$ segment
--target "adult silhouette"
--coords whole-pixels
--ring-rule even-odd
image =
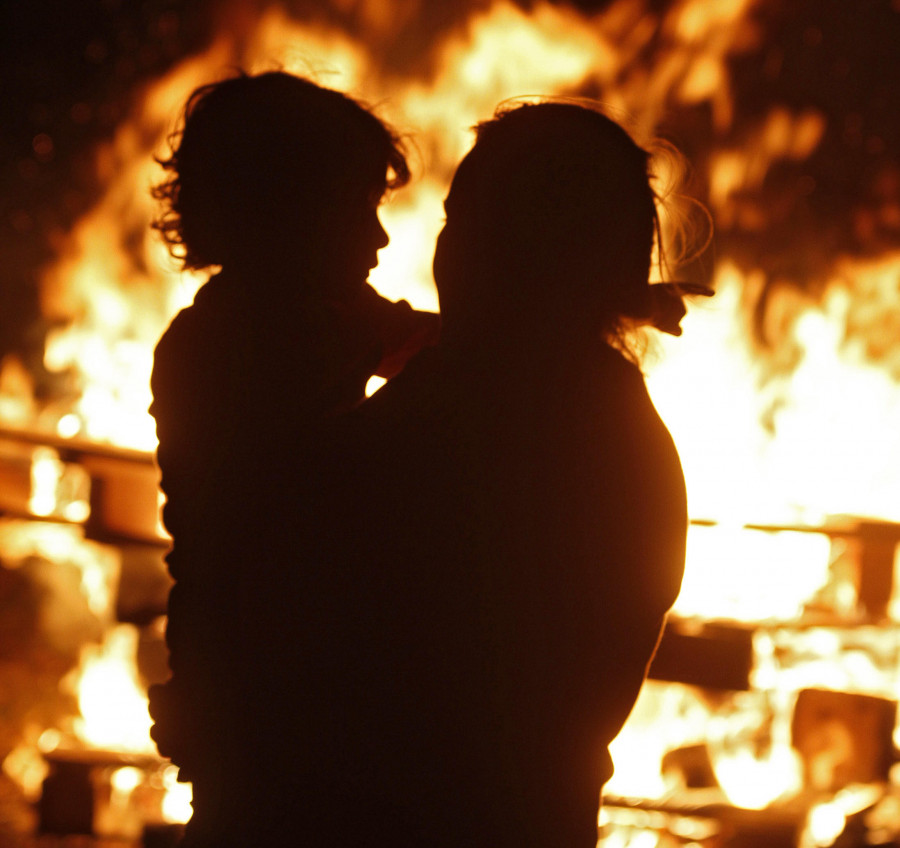
[[[281,459],[298,451],[311,424],[358,404],[371,374],[389,376],[437,332],[438,318],[381,298],[365,281],[388,237],[378,218],[378,206],[388,188],[403,185],[410,176],[400,140],[391,129],[349,96],[281,71],[252,76],[243,74],[198,88],[187,101],[182,130],[173,138],[173,154],[163,162],[170,178],[154,190],[164,207],[157,226],[186,269],[213,271],[191,306],[177,315],[156,348],[152,378],[161,484],[167,499],[162,516],[174,542],[166,560],[175,584],[169,596],[167,637],[172,678],[149,693],[154,737],[161,753],[171,757],[194,788],[194,812],[185,845],[219,845],[253,825],[261,809],[258,795],[243,788],[260,782],[253,730],[258,711],[253,669],[262,659],[252,631],[267,614],[256,576],[271,558],[256,509],[267,497]]]
[[[356,411],[324,427],[316,445],[282,481],[291,498],[270,506],[270,527],[283,546],[258,647],[276,644],[283,663],[260,666],[258,687],[272,694],[259,718],[261,747],[285,801],[268,805],[272,823],[314,845],[592,847],[601,790],[612,770],[607,748],[633,705],[682,576],[686,527],[685,489],[678,456],[625,342],[626,327],[662,314],[673,332],[671,290],[648,285],[651,251],[659,227],[646,154],[619,125],[592,108],[571,102],[546,102],[505,108],[477,128],[477,141],[453,177],[433,265],[442,311],[442,338]]]

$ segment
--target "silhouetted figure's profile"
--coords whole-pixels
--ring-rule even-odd
[[[512,106],[478,127],[477,141],[454,176],[433,264],[442,310],[442,338],[358,409],[323,428],[313,457],[297,457],[303,475],[286,470],[295,494],[270,510],[271,525],[282,546],[277,568],[291,579],[269,594],[269,618],[258,632],[259,645],[278,644],[284,664],[260,669],[259,690],[275,693],[261,713],[259,745],[282,800],[268,804],[269,821],[304,845],[590,848],[595,842],[600,791],[612,770],[607,748],[633,705],[682,575],[687,517],[683,476],[672,440],[656,413],[624,338],[627,326],[655,320],[674,333],[683,310],[672,289],[647,283],[658,220],[645,152],[617,124],[590,108],[566,101]]]
[[[162,517],[174,543],[166,561],[176,582],[170,596],[167,637],[172,678],[150,692],[158,749],[181,767],[181,778],[194,781],[194,815],[186,841],[193,845],[219,844],[231,821],[253,821],[247,806],[258,801],[234,788],[258,777],[249,725],[259,715],[248,667],[270,660],[248,634],[266,614],[254,589],[260,579],[281,579],[267,567],[270,559],[256,509],[273,484],[272,468],[299,450],[310,424],[359,404],[370,375],[392,376],[410,356],[437,336],[438,316],[414,312],[407,303],[383,300],[365,281],[387,239],[376,210],[387,189],[405,184],[410,175],[400,141],[388,127],[348,96],[283,72],[243,75],[199,88],[190,98],[172,156],[165,163],[170,179],[154,191],[165,207],[157,226],[187,268],[217,271],[199,291],[192,306],[178,314],[156,348],[152,382],[162,488],[167,498]]]

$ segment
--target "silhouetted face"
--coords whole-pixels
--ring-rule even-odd
[[[646,292],[656,213],[647,173],[647,155],[620,126],[595,111],[569,103],[544,103],[516,108],[479,127],[477,141],[457,169],[445,205],[447,223],[436,247],[434,273],[442,304],[466,313],[466,304],[478,301],[478,308],[513,306],[518,314],[532,313],[538,321],[547,313],[591,314],[601,324],[616,316],[633,314]]]
[[[371,270],[378,265],[378,251],[389,243],[389,238],[379,218],[379,210],[382,193],[381,187],[367,193],[360,192],[335,205],[323,218],[323,228],[317,235],[318,244],[313,246],[317,255],[318,276],[326,290],[325,294],[341,294],[354,291],[364,285]]]
[[[453,229],[449,221],[445,218],[444,225],[437,238],[433,260],[432,271],[439,293],[444,281],[452,279],[454,273],[455,253],[453,243]],[[446,201],[444,205],[446,211]]]
[[[492,218],[493,226],[488,228],[473,212],[473,208],[478,209],[480,198],[471,198],[467,183],[472,159],[471,152],[459,164],[443,204],[444,212],[444,224],[436,242],[432,268],[439,295],[443,286],[456,288],[463,279],[492,275],[498,271],[498,261],[495,255],[496,241],[491,230],[497,226],[504,227],[505,223]]]

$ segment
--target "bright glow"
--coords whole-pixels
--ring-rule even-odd
[[[710,715],[709,707],[692,691],[684,687],[675,687],[649,680],[642,689],[626,724],[609,747],[616,771],[604,789],[607,793],[623,797],[661,797],[668,788],[661,772],[662,757],[666,752],[680,746],[703,742]]]
[[[656,848],[659,844],[659,838],[657,834],[650,830],[637,833],[630,839],[628,844],[634,848]]]
[[[63,463],[55,450],[45,447],[40,447],[35,449],[32,455],[31,476],[31,490],[29,500],[29,509],[34,515],[43,517],[53,515],[63,517],[74,522],[84,522],[90,514],[89,494],[90,478],[82,468],[76,465]]]
[[[813,525],[839,511],[900,521],[900,389],[885,366],[895,357],[897,294],[900,254],[872,262],[840,261],[820,302],[794,294],[777,295],[790,367],[752,347],[747,307],[766,282],[762,270],[743,270],[724,257],[714,274],[718,297],[691,306],[681,339],[660,338],[657,359],[646,362],[651,396],[674,437],[686,472],[691,516],[719,522],[690,530],[687,574],[676,606],[679,615],[774,623],[757,635],[754,683],[765,691],[767,703],[750,705],[747,721],[773,721],[772,746],[759,756],[746,726],[739,733],[696,692],[649,684],[612,748],[616,766],[610,792],[659,797],[669,788],[659,769],[664,753],[678,746],[707,743],[716,776],[734,804],[759,807],[797,787],[798,771],[783,721],[799,688],[812,685],[897,695],[897,634],[856,632],[857,642],[828,629],[780,633],[773,625],[797,619],[811,598],[828,590],[833,612],[851,616],[857,598],[851,578],[835,573],[829,540],[818,534],[748,532],[744,521]],[[96,164],[107,191],[60,245],[60,257],[40,281],[45,317],[69,324],[49,335],[44,361],[48,370],[75,374],[82,390],[72,408],[56,410],[55,432],[152,450],[157,440],[147,409],[153,345],[177,310],[189,304],[202,279],[177,272],[148,225],[154,209],[147,188],[162,177],[153,160],[190,90],[240,65],[256,72],[281,65],[360,96],[417,140],[419,180],[391,200],[382,213],[391,239],[370,279],[383,294],[426,310],[438,308],[430,271],[433,243],[441,225],[441,206],[453,169],[472,141],[470,128],[508,97],[592,90],[643,140],[652,136],[665,113],[684,103],[712,112],[714,127],[724,138],[736,112],[730,75],[733,57],[755,46],[759,34],[749,19],[755,0],[676,0],[658,17],[644,4],[618,1],[594,16],[538,0],[527,13],[508,0],[497,0],[434,45],[431,74],[384,72],[369,41],[319,24],[298,24],[279,6],[240,21],[243,32],[223,32],[208,50],[147,85],[113,138],[97,151]],[[768,211],[738,201],[759,191],[777,163],[803,160],[816,150],[827,128],[822,114],[778,106],[747,128],[739,147],[707,150],[711,210],[722,227],[762,228]],[[117,627],[103,648],[84,658],[79,693],[82,737],[89,745],[151,751],[146,703],[135,674],[135,633]],[[10,545],[76,560],[82,569],[82,590],[96,614],[111,617],[118,564],[91,552],[83,539],[48,529],[42,540],[9,538]],[[85,521],[88,499],[64,496],[66,469],[53,452],[35,453],[30,509],[36,514]],[[0,416],[34,424],[38,407],[31,380],[20,363],[5,359],[0,368]],[[164,813],[171,822],[190,817],[190,786],[175,782],[175,770],[166,772]],[[816,839],[827,839],[842,822],[842,810],[825,806],[810,819]],[[627,841],[630,846],[657,845],[658,838],[648,831]],[[657,43],[661,49],[653,62],[643,60]]]
[[[681,590],[674,611],[684,617],[729,618],[742,621],[793,620],[799,617],[806,602],[827,582],[830,545],[827,537],[820,534],[796,532],[760,532],[726,524],[711,526],[691,526],[688,538],[687,566]]]
[[[762,388],[765,360],[756,360],[744,340],[748,333],[741,292],[755,284],[724,263],[717,274],[719,292],[712,302],[698,305],[683,323],[685,345],[681,339],[660,340],[661,358],[648,365],[648,385],[656,405],[674,437],[685,468],[691,515],[738,523],[749,521],[817,524],[828,514],[844,513],[894,520],[900,520],[900,441],[892,435],[900,431],[900,388],[888,371],[865,361],[860,347],[841,343],[851,304],[846,288],[836,281],[821,310],[807,309],[796,324],[793,340],[802,354],[794,371],[773,377]],[[867,266],[849,263],[843,273],[863,280],[869,272]],[[900,257],[893,267],[900,270]]]
[[[763,809],[782,796],[791,795],[802,787],[802,778],[798,757],[790,747],[786,745],[774,748],[768,756],[759,757],[749,750],[744,749],[729,753],[722,752],[715,758],[715,776],[733,805],[746,809]]]
[[[40,750],[34,745],[24,741],[6,755],[2,762],[2,772],[20,788],[26,798],[31,801],[38,801],[43,781],[49,773],[49,767]]]
[[[88,646],[83,650],[81,667],[76,685],[81,716],[75,723],[75,732],[81,740],[95,747],[137,752],[153,752],[155,749],[149,735],[151,721],[147,708],[146,694],[136,678],[135,661],[138,636],[137,630],[132,625],[118,625],[109,632],[103,645],[99,647]]]
[[[801,627],[796,629],[788,625],[781,625],[755,634],[756,664],[752,679],[755,686],[787,695],[805,688],[821,688],[836,691],[855,692],[890,698],[898,697],[896,670],[900,665],[900,632],[897,628],[859,625],[838,629]]]
[[[387,382],[385,378],[380,377],[374,374],[368,381],[365,387],[365,393],[366,397],[370,397],[382,387]]]
[[[162,804],[162,814],[166,822],[173,823],[186,823],[190,818],[193,812],[191,805],[192,797],[192,787],[190,783],[181,783],[177,781],[178,768],[174,766],[167,766],[163,773],[163,783],[165,790],[165,794]]]
[[[87,520],[90,515],[90,506],[88,501],[82,499],[69,502],[63,506],[62,513],[63,517],[70,521],[77,523],[81,523]]]
[[[67,413],[61,417],[57,423],[57,434],[64,438],[71,438],[75,436],[80,432],[81,426],[80,420],[76,414],[72,413]]]
[[[110,776],[110,782],[112,787],[119,792],[129,794],[138,786],[143,782],[144,775],[142,771],[134,767],[126,766],[114,770]]]
[[[48,728],[42,732],[38,740],[38,748],[43,753],[48,753],[54,750],[59,746],[61,739],[61,734],[56,728]]]
[[[752,0],[680,0],[660,20],[619,3],[590,18],[564,6],[538,2],[528,13],[502,0],[474,16],[435,47],[435,70],[431,78],[382,76],[369,44],[326,26],[295,22],[275,6],[244,32],[240,62],[230,33],[150,86],[112,141],[98,152],[98,167],[110,178],[108,194],[75,226],[59,261],[41,283],[48,315],[81,315],[82,321],[50,337],[45,359],[50,369],[77,368],[85,385],[77,409],[62,412],[59,430],[150,449],[156,442],[148,407],[152,346],[175,311],[188,302],[201,280],[178,275],[149,227],[137,261],[122,246],[154,210],[146,188],[161,176],[152,161],[189,91],[237,63],[260,71],[280,64],[364,97],[417,139],[422,177],[383,209],[392,243],[381,252],[371,281],[391,299],[404,297],[420,308],[437,308],[430,272],[431,251],[441,218],[440,202],[455,164],[471,142],[470,127],[506,97],[572,91],[588,80],[603,90],[607,107],[642,135],[650,135],[673,98],[711,104],[718,124],[727,127],[732,109],[728,58],[755,45],[754,29],[744,25]],[[836,293],[872,289],[872,276],[895,281],[899,260],[874,268],[850,263],[836,270],[831,298],[817,311],[811,302],[796,305],[810,314],[797,323],[796,342],[804,352],[797,370],[776,380],[777,404],[755,351],[748,349],[743,293],[760,286],[760,278],[721,261],[717,274],[718,297],[691,310],[683,338],[661,340],[662,361],[647,364],[652,395],[677,442],[687,474],[692,515],[723,520],[816,521],[835,511],[898,518],[897,440],[890,436],[900,425],[900,393],[887,374],[841,343],[850,307]],[[742,148],[711,150],[709,177],[713,210],[727,224],[733,198],[758,189],[775,161],[804,158],[815,150],[826,129],[819,113],[777,107],[761,117]],[[665,54],[650,66],[633,61],[655,36],[660,32]]]
[[[810,811],[807,824],[807,832],[812,841],[813,845],[825,848],[832,845],[837,838],[842,833],[846,823],[846,818],[843,812],[837,804],[828,802],[814,806]]]
[[[57,488],[62,477],[63,467],[56,452],[50,448],[38,448],[33,452],[31,471],[31,492],[29,500],[29,509],[36,516],[49,516],[55,512],[57,505]]]

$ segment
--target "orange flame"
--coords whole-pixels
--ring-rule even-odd
[[[113,750],[140,753],[153,753],[155,749],[149,735],[151,721],[148,711],[146,693],[136,677],[135,662],[138,634],[132,625],[118,625],[109,632],[102,647],[88,646],[83,650],[81,667],[76,685],[81,716],[75,721],[75,731],[78,738],[89,746]]]
[[[499,0],[447,35],[434,51],[433,72],[419,80],[383,70],[368,44],[328,26],[296,22],[277,6],[264,11],[246,33],[225,32],[205,53],[183,62],[140,94],[132,116],[97,154],[97,167],[109,186],[104,196],[67,237],[59,261],[43,274],[44,313],[70,322],[49,339],[45,362],[51,370],[75,369],[84,388],[75,407],[53,411],[56,431],[147,449],[154,447],[148,388],[152,348],[173,313],[190,301],[201,279],[181,277],[150,232],[149,186],[160,178],[153,160],[190,90],[241,65],[254,72],[280,65],[360,96],[416,137],[424,173],[412,190],[393,199],[383,213],[391,242],[371,280],[389,298],[406,298],[420,308],[438,308],[430,273],[431,249],[441,222],[441,203],[454,167],[472,140],[468,129],[504,98],[598,90],[611,113],[627,122],[641,140],[652,136],[668,110],[685,104],[709,106],[714,132],[723,133],[733,124],[735,108],[728,59],[757,46],[760,36],[749,19],[755,0],[678,0],[660,18],[631,0],[618,0],[593,17],[547,2],[537,2],[527,14],[511,3]],[[761,287],[762,271],[743,271],[726,257],[715,272],[716,299],[690,308],[682,339],[659,339],[647,365],[649,389],[682,454],[692,515],[720,522],[691,532],[687,577],[675,609],[682,615],[726,617],[751,621],[794,618],[827,577],[829,551],[824,537],[786,533],[750,536],[739,526],[745,521],[811,525],[836,512],[900,521],[900,391],[887,368],[873,364],[873,349],[888,358],[893,327],[880,327],[885,310],[896,309],[900,254],[865,263],[846,258],[835,267],[822,303],[784,301],[797,366],[773,379],[747,341],[746,293]],[[828,129],[820,112],[777,106],[760,122],[740,149],[721,146],[710,154],[705,175],[712,214],[722,227],[762,228],[767,210],[735,200],[761,188],[774,163],[808,158]],[[658,764],[667,749],[695,739],[712,725],[709,708],[691,695],[648,686],[618,741],[616,792],[657,795],[667,789],[662,777],[639,767]],[[773,730],[783,746],[751,761],[746,750],[721,748],[714,764],[720,782],[736,803],[757,807],[796,787],[796,772],[782,724]],[[85,725],[115,697],[136,719],[126,730],[106,715],[102,734],[82,728],[91,744],[147,750],[147,717],[132,674],[100,664],[84,676]],[[25,422],[38,408],[19,364],[7,360],[0,371],[0,414]],[[769,662],[775,649],[762,638],[758,646],[760,687],[782,701],[803,682]],[[48,456],[34,484],[38,508],[52,512],[60,470]],[[883,686],[881,669],[854,676],[831,661],[829,668],[849,686]],[[810,820],[816,838],[834,830],[838,808],[824,806]],[[863,344],[847,332],[855,324],[882,329]],[[764,590],[769,581],[783,587],[789,570],[793,583],[776,594]],[[117,646],[134,638],[114,630]],[[91,699],[95,679],[102,697]]]

